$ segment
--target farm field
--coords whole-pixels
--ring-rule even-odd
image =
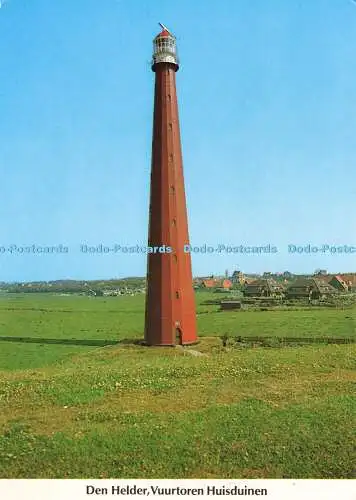
[[[303,346],[276,348],[223,347],[219,336],[314,337],[356,337],[356,309],[308,309],[276,311],[219,312],[217,306],[204,303],[214,295],[205,292],[197,294],[200,343],[189,348],[147,348],[127,342],[142,338],[144,303],[144,296],[100,297],[33,295],[4,295],[0,297],[0,336],[9,338],[0,342],[0,477],[16,478],[95,477],[178,478],[208,477],[279,478],[352,478],[355,460],[354,431],[356,365],[356,344],[338,345],[315,344]]]

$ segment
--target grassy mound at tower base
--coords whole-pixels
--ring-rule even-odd
[[[42,369],[1,373],[0,458],[0,476],[10,478],[77,478],[81,477],[118,478],[270,477],[351,478],[353,471],[353,427],[355,376],[353,361],[356,357],[356,346],[313,346],[278,349],[261,348],[224,351],[215,346],[215,352],[209,353],[209,346],[205,346],[206,357],[195,357],[173,348],[115,347],[99,348],[86,354],[76,355],[64,363]]]

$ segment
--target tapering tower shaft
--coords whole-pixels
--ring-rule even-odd
[[[185,251],[185,246],[189,244],[188,222],[186,204],[177,99],[175,74],[178,69],[178,61],[176,53],[175,39],[168,30],[164,29],[154,40],[154,51],[152,68],[155,73],[155,84],[150,201],[148,246],[153,247],[166,247],[166,253],[152,253],[148,254],[147,288],[145,322],[145,342],[150,345],[169,345],[194,343],[197,339],[195,302],[192,278],[191,258],[190,253]]]

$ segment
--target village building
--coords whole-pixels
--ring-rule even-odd
[[[341,275],[341,278],[345,281],[346,285],[347,283],[348,291],[356,291],[356,273],[347,273],[349,274],[345,274]]]
[[[204,279],[202,282],[202,287],[205,288],[213,288],[217,286],[217,280],[213,278],[209,278],[211,279]]]
[[[356,290],[356,273],[347,273],[343,274],[339,273],[340,274],[334,275],[330,274],[314,276],[314,277],[327,283],[335,289],[333,290],[337,290],[341,292],[347,291],[351,291]]]
[[[301,278],[292,283],[288,286],[286,291],[286,295],[288,299],[298,299],[303,298],[316,299],[320,299],[328,296],[335,293],[335,289],[327,283],[327,281],[313,277],[314,278]]]
[[[226,290],[230,290],[231,289],[233,285],[232,281],[228,279],[224,279],[222,282],[221,286]]]
[[[341,292],[345,292],[349,291],[349,287],[347,282],[343,279],[343,277],[339,275],[335,275],[328,281],[329,285]]]
[[[245,297],[280,297],[284,294],[284,289],[282,285],[272,279],[262,278],[261,279],[255,280],[251,282],[246,284],[243,292]]]
[[[215,289],[219,288],[225,290],[229,290],[232,288],[233,284],[231,280],[227,279],[226,279],[209,278],[202,281],[202,287],[205,288],[211,289]]]

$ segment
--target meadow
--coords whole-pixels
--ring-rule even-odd
[[[217,305],[207,303],[214,294],[196,293],[200,343],[188,348],[148,348],[132,343],[142,338],[144,303],[144,296],[93,297],[40,294],[5,294],[0,297],[0,478],[78,478],[82,477],[153,478],[235,477],[298,478],[351,478],[354,474],[353,464],[356,460],[354,447],[355,381],[356,344],[328,345],[322,341],[325,337],[356,338],[356,309],[306,308],[288,310],[220,312]],[[235,344],[232,339],[224,348],[220,338],[224,333],[230,337],[291,337],[320,339],[320,343],[269,348]]]

